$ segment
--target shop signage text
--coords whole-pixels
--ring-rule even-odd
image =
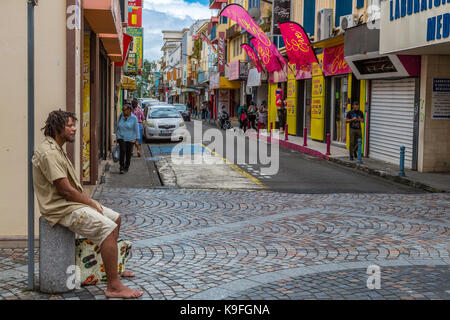
[[[450,9],[450,0],[390,0],[390,21],[401,19],[414,14],[418,14],[431,9],[442,6],[449,5]],[[426,41],[431,41],[443,38],[448,38],[450,34],[450,13],[446,13],[428,18],[427,25]]]

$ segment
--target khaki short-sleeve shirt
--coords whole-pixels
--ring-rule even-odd
[[[33,181],[34,189],[42,216],[53,226],[62,218],[76,210],[86,206],[86,204],[68,201],[58,193],[53,181],[63,178],[67,178],[72,186],[80,192],[84,192],[72,164],[64,150],[60,147],[54,139],[50,137],[46,137],[46,139],[39,145],[32,158],[33,172]]]

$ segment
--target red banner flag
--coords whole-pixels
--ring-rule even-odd
[[[253,62],[254,62],[259,73],[263,72],[263,68],[258,58],[258,56],[249,44],[245,43],[240,46],[243,47],[247,54]]]
[[[265,66],[268,72],[272,72],[282,70],[282,68],[276,57],[270,49],[270,48],[262,44],[261,41],[256,38],[252,38],[251,41],[257,52],[261,60]]]
[[[294,22],[287,22],[287,23],[278,24],[286,47],[286,51],[290,62],[296,65],[299,70],[302,65],[313,63],[318,63],[317,58],[311,45],[308,37],[301,25]]]
[[[258,39],[262,47],[266,48],[272,52],[274,56],[278,58],[282,64],[287,64],[287,62],[269,38],[260,27],[243,7],[237,4],[230,4],[225,7],[220,13],[220,15],[227,17],[235,22],[244,29]]]

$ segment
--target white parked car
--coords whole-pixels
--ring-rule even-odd
[[[144,124],[144,137],[147,141],[153,139],[157,140],[166,139],[170,139],[173,141],[183,141],[185,125],[183,118],[175,107],[171,106],[158,105],[148,109],[146,116],[146,120]]]

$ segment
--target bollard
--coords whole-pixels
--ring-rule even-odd
[[[285,141],[288,141],[288,124],[286,124],[285,127]]]
[[[305,126],[303,136],[304,137],[304,141],[303,146],[307,146],[307,129]]]
[[[327,133],[327,150],[326,155],[331,155],[330,148],[331,141],[329,140],[331,140],[330,137],[330,133]]]
[[[357,154],[358,158],[357,163],[360,164],[362,163],[362,139],[360,138],[358,138],[358,149]]]
[[[272,138],[273,122],[272,121],[270,124],[270,125],[269,139],[271,140]]]
[[[258,122],[257,131],[257,139],[259,139],[259,134],[261,123]]]
[[[398,175],[404,177],[405,175],[404,166],[405,150],[405,146],[400,146],[400,169]]]

